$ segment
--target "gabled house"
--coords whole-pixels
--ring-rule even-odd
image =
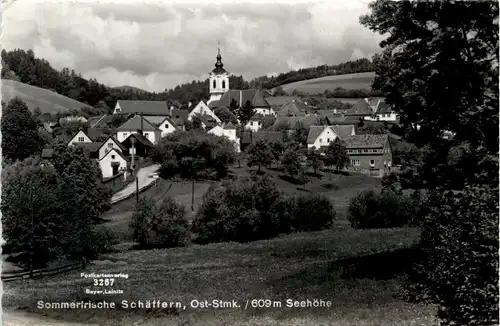
[[[392,150],[388,135],[363,134],[365,135],[355,135],[344,139],[348,155],[350,158],[351,163],[349,169],[358,172],[368,174],[372,176],[381,177],[390,172],[392,165]]]
[[[110,115],[100,115],[98,116],[94,116],[89,118],[87,122],[89,128],[103,128],[108,126],[108,123],[112,118],[114,116]]]
[[[258,131],[262,128],[263,124],[263,120],[265,116],[261,114],[257,113],[255,114],[254,114],[246,124],[245,127],[245,129],[254,131],[254,132]]]
[[[344,115],[350,118],[360,118],[368,120],[374,115],[374,112],[372,106],[364,99],[358,101],[355,105],[345,111]]]
[[[209,130],[207,133],[214,134],[214,135],[227,137],[230,141],[234,143],[235,149],[236,152],[240,152],[240,140],[237,136],[237,127],[233,124],[230,122],[223,126],[223,127],[218,125]]]
[[[76,135],[72,137],[68,143],[68,146],[78,143],[89,143],[93,142],[91,138],[81,129],[80,129]]]
[[[319,149],[326,147],[337,138],[343,140],[351,136],[355,135],[355,129],[354,125],[344,125],[328,126],[310,126],[307,141],[307,145],[308,149],[314,148]]]
[[[160,140],[162,131],[148,120],[140,115],[135,115],[119,127],[116,129],[118,142],[123,142],[130,134],[137,133],[141,133],[154,144],[155,144]]]
[[[273,129],[277,130],[280,129],[295,129],[298,124],[303,126],[308,129],[310,126],[317,125],[321,125],[321,118],[317,116],[313,115],[298,117],[278,117],[273,125]]]
[[[202,101],[200,101],[197,105],[192,108],[188,114],[187,119],[187,120],[191,121],[193,117],[197,115],[202,116],[208,115],[209,116],[219,124],[222,123],[222,122],[208,106]]]
[[[228,90],[222,95],[220,99],[209,103],[209,107],[213,109],[222,106],[231,107],[231,103],[234,102],[236,103],[238,107],[243,107],[249,102],[255,110],[256,114],[267,115],[276,115],[275,111],[271,107],[264,97],[264,92],[260,90],[252,89],[248,90]]]
[[[394,122],[398,120],[397,114],[395,110],[394,110],[392,106],[384,102],[380,102],[375,113],[377,122],[378,121],[390,121]]]
[[[112,177],[116,175],[121,172],[125,171],[127,168],[127,160],[124,156],[121,151],[114,149],[116,148],[111,148],[99,161],[99,165],[101,169],[102,173],[104,179]]]
[[[98,148],[97,150],[98,154],[98,159],[101,160],[109,151],[114,150],[118,151],[121,153],[127,149],[115,138],[116,137],[110,136],[104,141],[99,143],[101,144]]]
[[[277,112],[277,116],[280,117],[296,117],[305,116],[311,113],[308,107],[300,100],[294,100],[292,101],[287,103],[280,107],[279,111]]]
[[[121,144],[124,148],[123,152],[126,156],[135,155],[141,157],[145,157],[154,149],[155,145],[148,139],[142,135],[138,133],[133,133],[128,136]]]

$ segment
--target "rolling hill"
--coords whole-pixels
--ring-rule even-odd
[[[360,73],[340,75],[329,76],[295,82],[287,84],[281,85],[284,92],[291,93],[295,90],[306,93],[322,93],[326,90],[333,91],[336,87],[341,87],[348,90],[351,89],[371,89],[371,84],[374,78],[375,74],[374,72],[366,72],[364,73]]]
[[[2,79],[1,83],[2,89],[1,87],[2,100],[7,103],[16,96],[25,101],[31,111],[32,111],[37,107],[39,107],[42,113],[52,113],[68,111],[70,109],[78,109],[89,106],[89,105],[72,99],[47,89],[37,87],[11,80]]]

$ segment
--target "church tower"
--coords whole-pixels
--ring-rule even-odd
[[[217,60],[215,65],[215,69],[212,70],[209,75],[209,86],[210,98],[207,103],[208,104],[221,98],[223,94],[229,90],[229,74],[223,67],[222,58],[220,52],[220,47],[218,50],[218,54],[216,58]]]

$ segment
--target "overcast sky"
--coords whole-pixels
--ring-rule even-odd
[[[30,0],[11,1],[4,6],[2,47],[8,50],[16,48],[33,49],[37,57],[45,58],[57,69],[67,67],[81,73],[86,78],[96,78],[100,82],[110,86],[130,85],[152,91],[159,91],[174,87],[180,83],[206,79],[210,70],[214,67],[218,40],[220,45],[224,66],[231,74],[242,75],[247,80],[260,76],[324,64],[335,64],[363,57],[370,57],[379,50],[380,37],[359,24],[359,16],[368,12],[368,0],[331,0],[323,2],[264,1],[236,4],[226,1],[190,3],[159,1],[152,3],[136,0],[116,0],[112,3],[90,1],[54,2]]]

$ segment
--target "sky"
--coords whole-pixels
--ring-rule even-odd
[[[255,77],[325,64],[330,65],[365,57],[369,58],[380,50],[378,45],[382,38],[359,24],[359,16],[369,12],[367,0],[291,1],[259,1],[239,2],[226,0],[190,2],[119,0],[111,2],[90,0],[65,2],[30,0],[7,0],[2,6],[2,47],[8,51],[17,48],[32,49],[37,57],[47,59],[56,70],[67,67],[81,73],[84,78],[95,78],[101,83],[111,86],[130,85],[150,91],[162,91],[182,83],[205,79],[214,67],[219,42],[224,68],[230,73],[250,80]]]

